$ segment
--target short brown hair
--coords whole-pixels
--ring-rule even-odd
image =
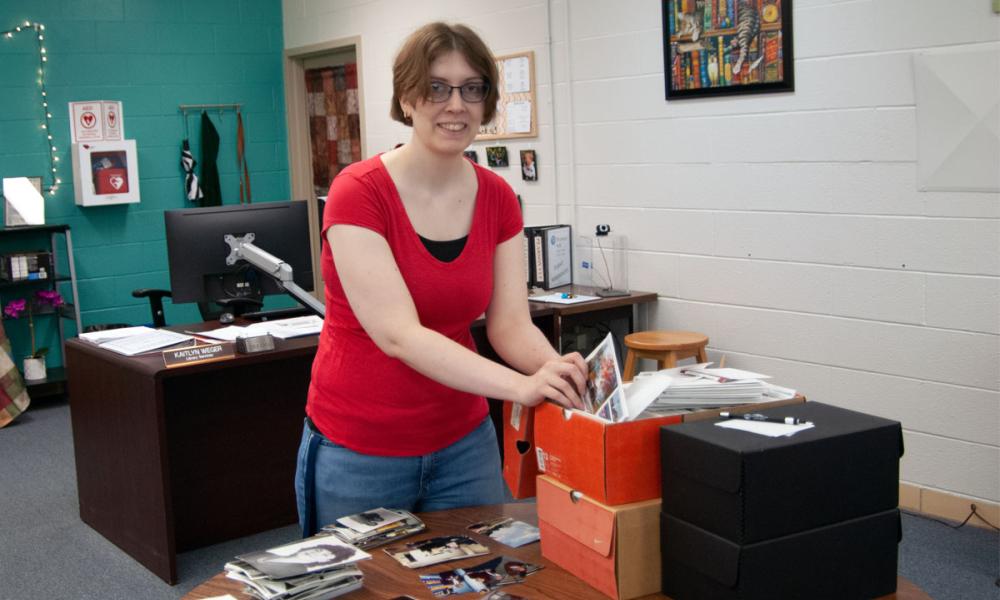
[[[426,98],[430,91],[429,73],[431,64],[441,56],[452,51],[459,52],[473,69],[477,71],[490,85],[485,100],[483,123],[489,122],[494,117],[498,97],[497,84],[497,70],[492,53],[480,37],[467,26],[459,24],[451,25],[441,22],[435,22],[423,26],[409,36],[396,56],[393,67],[393,94],[390,115],[396,121],[412,126],[412,120],[404,115],[400,101],[404,99],[413,102],[420,98]]]

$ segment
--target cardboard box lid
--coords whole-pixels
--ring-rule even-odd
[[[817,402],[760,410],[761,414],[778,417],[791,416],[813,421],[817,426],[790,437],[774,438],[715,427],[716,420],[690,423],[661,429],[664,453],[679,459],[669,460],[663,465],[665,469],[725,491],[735,492],[744,485],[746,472],[745,463],[760,460],[769,452],[779,453],[792,447],[795,453],[814,451],[816,444],[840,437],[839,443],[850,446],[849,438],[868,438],[869,432],[888,430],[892,445],[891,457],[897,461],[904,452],[901,426],[898,422]],[[877,444],[879,440],[865,440]]]
[[[538,518],[547,522],[578,542],[605,557],[610,557],[613,549],[616,514],[616,507],[608,507],[597,502],[548,477],[539,476],[536,486],[538,514]]]

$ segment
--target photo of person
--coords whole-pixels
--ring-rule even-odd
[[[283,579],[326,570],[371,556],[366,553],[328,536],[322,536],[301,542],[243,555],[238,558],[274,579]]]
[[[522,179],[526,181],[537,181],[536,158],[536,154],[534,150],[521,150],[520,153],[521,161]]]
[[[619,392],[622,384],[612,337],[609,333],[587,358],[588,372],[586,387],[582,398],[586,411],[593,414],[613,395]]]
[[[504,146],[486,147],[487,161],[488,166],[493,167],[506,167],[509,165],[507,148]]]
[[[463,155],[472,162],[478,164],[478,154],[476,150],[466,150],[468,151],[463,151]]]

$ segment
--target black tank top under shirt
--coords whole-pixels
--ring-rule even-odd
[[[421,241],[430,253],[438,260],[444,262],[451,262],[457,258],[461,253],[467,240],[468,236],[452,240],[440,241],[428,239],[419,235]]]

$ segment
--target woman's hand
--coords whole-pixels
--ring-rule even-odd
[[[580,394],[585,390],[587,366],[580,353],[574,352],[548,361],[532,375],[528,376],[517,401],[526,406],[536,406],[547,399],[564,407],[582,409],[583,405]]]

